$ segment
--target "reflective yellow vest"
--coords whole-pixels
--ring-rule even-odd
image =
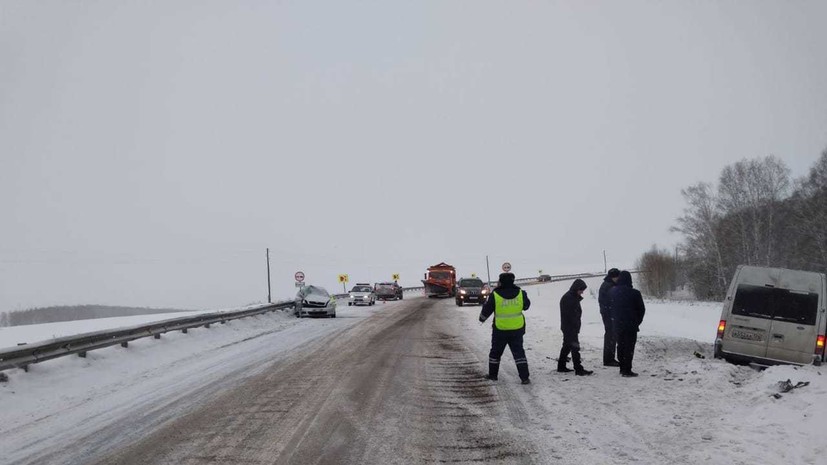
[[[524,305],[522,289],[516,298],[510,299],[505,299],[496,292],[493,293],[495,304],[495,327],[500,330],[517,330],[524,327],[523,305]]]

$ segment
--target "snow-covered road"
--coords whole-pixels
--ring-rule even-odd
[[[491,323],[477,323],[478,307],[455,307],[452,300],[412,299],[370,308],[342,308],[336,320],[298,320],[279,312],[211,328],[134,342],[128,349],[112,348],[90,352],[87,359],[71,357],[37,365],[30,373],[11,372],[11,381],[1,385],[0,463],[234,463],[533,463],[600,464],[653,463],[715,463],[726,464],[823,463],[827,448],[821,438],[827,407],[827,381],[818,367],[774,367],[761,372],[711,359],[710,349],[720,312],[718,304],[648,302],[634,363],[640,378],[621,378],[615,369],[601,367],[602,326],[594,296],[601,280],[591,278],[585,301],[582,338],[584,364],[596,372],[589,378],[555,373],[560,342],[558,301],[569,282],[526,287],[533,304],[527,315],[526,346],[534,384],[521,386],[508,351],[498,383],[484,381]],[[811,383],[775,399],[776,382],[788,379]]]

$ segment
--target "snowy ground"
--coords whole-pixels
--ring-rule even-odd
[[[299,347],[311,341],[347,328],[374,313],[391,309],[402,302],[379,303],[373,307],[349,307],[340,301],[336,319],[297,319],[287,310],[231,321],[226,324],[192,330],[185,334],[178,332],[167,333],[159,340],[145,338],[131,342],[127,350],[118,346],[88,352],[87,358],[65,357],[30,366],[29,374],[19,370],[6,370],[10,381],[0,384],[0,451],[0,464],[17,463],[63,463],[42,459],[68,444],[83,442],[87,454],[91,456],[101,447],[108,446],[112,438],[89,435],[127,416],[140,416],[140,427],[130,433],[137,438],[206,398],[239,383]]]
[[[761,372],[711,359],[711,347],[720,313],[720,305],[685,302],[649,302],[635,357],[635,370],[642,375],[635,379],[621,378],[616,369],[601,367],[602,327],[595,297],[600,279],[588,279],[581,339],[585,366],[596,371],[590,378],[555,373],[557,355],[562,337],[559,330],[559,299],[570,283],[557,283],[525,287],[534,304],[527,314],[526,346],[534,384],[521,387],[509,353],[504,357],[503,372],[495,385],[506,405],[519,406],[519,436],[547,457],[566,464],[687,463],[739,464],[824,463],[827,445],[822,439],[823,420],[827,414],[827,381],[818,367],[774,367]],[[161,340],[145,339],[131,343],[128,349],[114,347],[91,352],[86,359],[68,357],[34,365],[29,373],[11,369],[8,383],[0,383],[0,463],[61,463],[47,458],[69,444],[82,444],[83,456],[91,457],[116,441],[125,442],[142,437],[214,395],[230,390],[267,367],[325,337],[337,337],[372,314],[413,304],[407,301],[354,309],[340,304],[337,320],[299,320],[282,311],[203,329],[165,335]],[[442,300],[431,310],[460,316],[444,320],[458,334],[462,334],[483,371],[490,339],[490,323],[477,323],[478,307],[455,307],[450,300]],[[100,432],[126,416],[137,417],[134,431],[112,438]],[[811,382],[806,386],[774,398],[778,381]],[[499,422],[517,421],[506,414]],[[696,350],[707,358],[695,357]]]
[[[584,365],[596,372],[591,378],[555,373],[562,337],[559,328],[559,298],[571,283],[525,287],[533,304],[527,315],[526,347],[534,384],[520,392],[523,402],[537,409],[533,419],[537,441],[549,443],[562,463],[708,463],[731,464],[824,463],[827,445],[823,440],[823,426],[827,413],[827,378],[819,367],[773,367],[761,372],[712,359],[711,349],[720,315],[720,305],[688,302],[647,302],[647,313],[639,335],[634,367],[641,377],[632,379],[620,377],[617,368],[602,367],[602,345],[603,329],[596,298],[601,279],[589,279],[583,306],[583,326],[581,334]],[[462,321],[477,342],[481,360],[485,360],[490,336],[490,322],[481,325],[471,317],[478,314],[479,306],[456,310],[470,315]],[[774,399],[778,382],[788,379],[794,382],[805,381],[811,384]],[[518,381],[511,357],[506,354],[503,365],[507,374],[500,377],[500,383],[513,383]],[[701,359],[693,355],[696,350],[707,358]]]

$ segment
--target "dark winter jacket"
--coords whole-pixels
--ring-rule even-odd
[[[638,331],[639,327],[643,320],[645,312],[645,306],[640,292],[632,287],[632,281],[631,274],[627,271],[622,271],[616,286],[612,287],[609,293],[611,300],[611,307],[612,317],[618,331]]]
[[[582,308],[580,302],[582,298],[578,293],[579,290],[584,290],[588,287],[582,279],[576,279],[570,288],[562,297],[560,301],[561,329],[565,338],[576,338],[580,331],[581,325]]]
[[[615,286],[615,284],[611,277],[607,275],[604,280],[599,289],[598,296],[598,301],[601,315],[611,315],[611,300],[609,295],[609,291]]]
[[[498,294],[505,299],[514,299],[522,292],[523,304],[523,311],[526,311],[530,306],[530,301],[525,291],[512,283],[510,284],[505,284],[495,288],[493,292]],[[484,303],[479,317],[480,321],[484,321],[495,312],[495,300],[492,294]],[[519,330],[511,330],[514,331],[525,331],[525,326]],[[494,325],[494,331],[503,331],[498,329]]]

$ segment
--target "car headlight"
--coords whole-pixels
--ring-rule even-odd
[[[465,293],[466,295],[466,290],[462,289],[464,290],[460,290],[460,294],[464,295]]]
[[[350,298],[354,298],[356,297],[352,294],[350,294]]]

